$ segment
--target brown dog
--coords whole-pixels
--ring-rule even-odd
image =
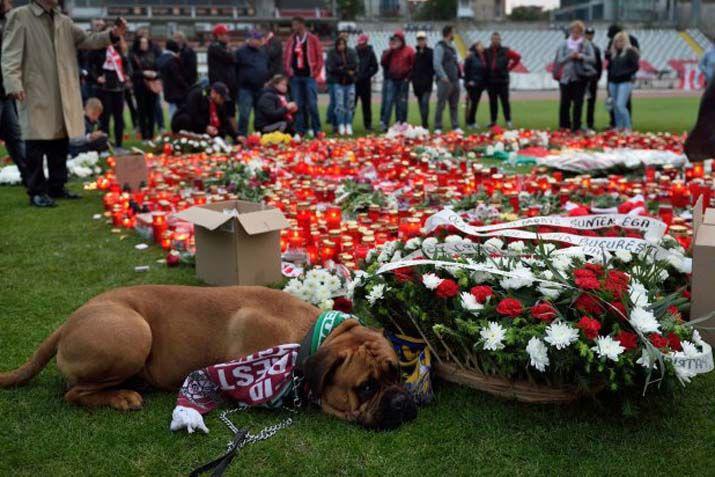
[[[107,405],[120,410],[141,409],[142,396],[124,384],[131,378],[139,378],[153,387],[175,392],[189,373],[197,369],[234,359],[282,344],[300,343],[319,315],[320,310],[284,292],[260,287],[230,287],[212,288],[156,285],[121,288],[104,293],[92,299],[72,314],[66,322],[42,343],[30,360],[18,369],[0,375],[0,388],[23,384],[37,374],[56,353],[58,367],[70,386],[64,398],[74,404],[91,407]],[[303,363],[305,379],[314,395],[319,396],[322,410],[341,419],[376,428],[392,428],[416,416],[416,407],[399,381],[397,355],[380,332],[362,326],[355,320],[347,320],[332,331],[316,354]]]

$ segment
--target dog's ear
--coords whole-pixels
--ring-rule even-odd
[[[347,354],[339,352],[331,347],[322,346],[317,353],[306,360],[304,366],[304,376],[309,388],[316,396],[320,396],[330,378],[337,368],[345,361]]]

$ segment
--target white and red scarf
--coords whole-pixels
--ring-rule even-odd
[[[106,56],[105,61],[103,65],[103,69],[110,71],[115,71],[118,79],[120,83],[124,83],[126,79],[124,72],[123,63],[121,55],[117,52],[113,45],[109,45],[106,50]]]
[[[294,53],[296,57],[296,64],[298,69],[302,69],[305,67],[305,63],[306,59],[304,54],[304,50],[302,45],[305,44],[307,49],[307,32],[302,39],[296,35],[294,45]]]

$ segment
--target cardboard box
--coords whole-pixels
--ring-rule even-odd
[[[134,155],[116,156],[115,172],[118,183],[122,189],[128,188],[133,192],[148,184],[148,170],[144,155],[140,154],[132,154]]]
[[[693,230],[695,238],[693,248],[693,267],[691,279],[691,288],[692,294],[690,315],[692,319],[700,318],[715,311],[715,209],[707,209],[704,215],[696,213],[693,219]],[[715,344],[715,331],[711,330],[699,329],[702,336],[710,345]],[[703,327],[715,327],[715,317],[698,324]],[[703,210],[698,207],[700,200],[694,210]]]
[[[196,260],[197,277],[212,285],[267,285],[277,282],[282,278],[281,269],[280,231],[290,225],[280,210],[260,204],[243,201],[233,200],[192,207],[175,215],[179,219],[195,224]]]

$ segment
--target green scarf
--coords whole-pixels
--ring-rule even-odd
[[[322,312],[308,332],[302,342],[297,362],[300,368],[308,358],[316,353],[322,344],[334,329],[347,320],[352,319],[357,319],[356,317],[342,312],[330,310]]]

